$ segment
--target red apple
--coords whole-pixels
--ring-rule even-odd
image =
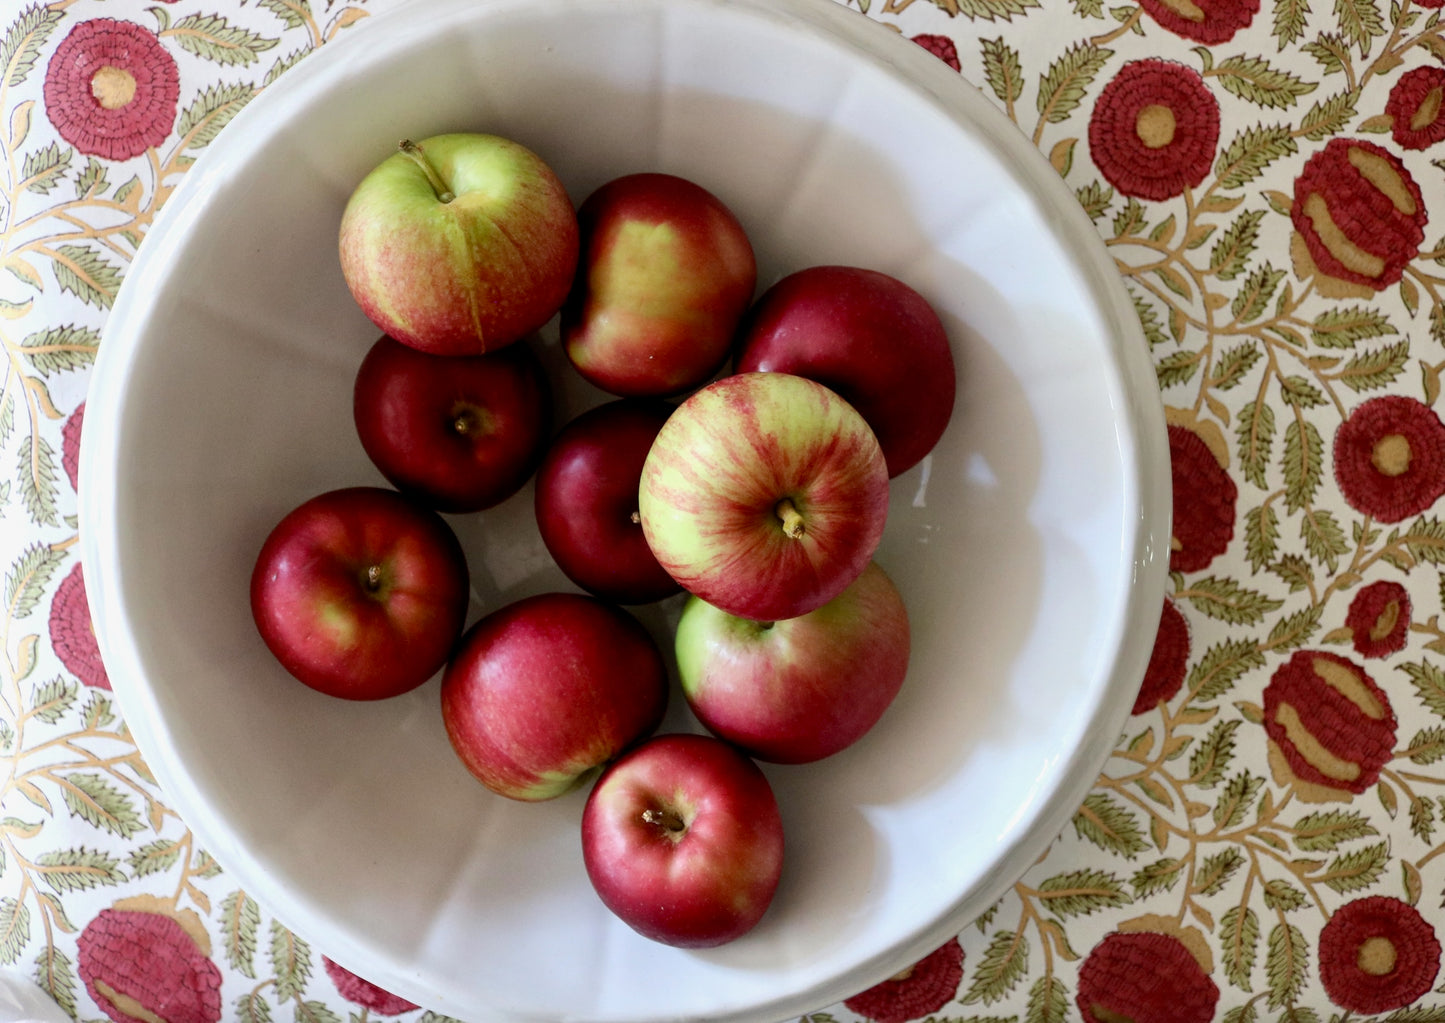
[[[717,197],[695,183],[665,173],[639,173],[615,179],[591,194],[578,210],[582,246],[576,280],[562,312],[562,337],[567,355],[584,379],[615,395],[654,396],[677,394],[699,385],[725,363],[738,324],[752,299],[756,280],[756,258],[741,223]]]
[[[883,449],[891,476],[898,476],[919,462],[937,443],[951,418],[956,392],[955,366],[949,339],[936,311],[917,291],[894,277],[872,270],[846,266],[817,266],[798,271],[771,285],[748,314],[735,364],[738,372],[777,371],[801,375],[825,384],[857,408],[873,429]]]
[[[497,794],[521,801],[540,801],[559,796],[585,781],[620,753],[656,729],[666,708],[668,685],[662,656],[650,634],[626,611],[592,597],[570,593],[548,593],[521,599],[485,616],[467,631],[442,678],[441,705],[446,732],[457,755],[477,779]]]
[[[536,476],[535,511],[540,535],[557,564],[574,583],[599,596],[624,604],[648,603],[677,593],[681,587],[660,567],[643,534],[638,511],[638,493],[642,467],[652,443],[674,407],[664,402],[645,399],[623,399],[588,410],[568,424],[554,439]]]
[[[393,485],[443,512],[473,512],[488,508],[511,496],[529,479],[542,457],[551,425],[550,387],[538,358],[524,342],[483,356],[430,356],[384,335],[375,343],[362,362],[354,386],[354,420],[361,443],[374,464]]]
[[[686,948],[714,947],[739,938],[758,923],[773,899],[782,871],[784,834],[777,802],[767,779],[757,765],[729,744],[705,735],[677,734],[655,737],[619,759],[597,781],[584,808],[581,833],[585,870],[602,903],[635,931],[655,941]]]
[[[358,487],[331,491],[312,498],[285,516],[273,529],[260,549],[250,584],[250,602],[257,628],[269,649],[293,676],[313,689],[355,701],[388,698],[414,689],[441,670],[464,624],[469,594],[469,575],[463,550],[449,526],[433,511],[390,489]]]
[[[856,410],[823,385],[795,375],[774,372],[729,375],[695,392],[678,407],[660,431],[645,461],[639,492],[639,508],[644,534],[660,565],[688,591],[730,614],[761,620],[794,619],[836,598],[867,566],[881,540],[888,508],[889,484],[884,456],[870,428]]]
[[[576,268],[579,242],[575,211],[562,183],[540,156],[515,141],[488,134],[454,133],[430,137],[418,144],[408,141],[361,180],[344,209],[340,225],[339,252],[343,277],[361,309],[384,333],[420,350],[439,355],[475,355],[509,345],[547,323],[564,301]]]
[[[709,731],[761,760],[782,763],[805,763],[823,759],[853,744],[875,725],[899,692],[906,674],[910,650],[909,622],[903,600],[888,575],[874,562],[843,592],[823,606],[800,617],[772,622],[760,622],[727,614],[694,597],[688,599],[676,630],[675,649],[683,693],[695,716]]]

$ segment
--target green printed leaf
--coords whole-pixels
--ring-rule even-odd
[[[1102,48],[1085,41],[1079,41],[1069,48],[1064,55],[1054,62],[1040,80],[1037,102],[1037,108],[1042,120],[1051,123],[1059,123],[1068,119],[1077,109],[1087,89],[1112,55],[1113,51]]]
[[[1238,720],[1222,720],[1216,722],[1209,733],[1196,747],[1190,759],[1190,774],[1187,782],[1209,789],[1222,781],[1232,760],[1235,747],[1235,734],[1242,723]]]
[[[1343,843],[1379,834],[1371,823],[1361,812],[1344,809],[1312,812],[1298,820],[1292,829],[1295,845],[1301,852],[1317,852],[1332,851]]]
[[[56,678],[37,687],[34,692],[31,708],[34,717],[49,724],[55,724],[61,717],[76,701],[79,691],[79,685],[76,681],[60,677]]]
[[[271,1007],[260,991],[253,990],[239,996],[234,1004],[235,1016],[237,1023],[272,1023]]]
[[[1398,665],[1411,679],[1414,684],[1417,694],[1426,707],[1437,716],[1445,717],[1445,673],[1429,661]]]
[[[1124,237],[1137,234],[1143,227],[1146,219],[1143,207],[1134,197],[1130,196],[1115,217],[1113,223],[1114,232],[1116,237]]]
[[[10,25],[0,45],[0,72],[6,85],[12,88],[20,86],[33,70],[44,46],[56,27],[65,17],[63,9],[35,3],[24,10],[16,21]]]
[[[1191,696],[1188,703],[1208,703],[1218,699],[1230,690],[1238,680],[1250,671],[1261,667],[1266,663],[1257,643],[1246,639],[1224,640],[1209,648],[1191,670],[1186,681],[1186,687]]]
[[[340,1017],[323,1002],[316,1000],[297,1000],[294,1016],[296,1023],[342,1023]]]
[[[1259,1014],[1255,1006],[1255,1001],[1252,999],[1240,1005],[1233,1007],[1220,1019],[1220,1023],[1256,1023]]]
[[[66,325],[34,332],[23,339],[21,348],[35,370],[43,376],[68,370],[86,369],[93,364],[100,341],[99,329]]]
[[[1165,858],[1140,868],[1133,876],[1130,882],[1134,890],[1135,899],[1139,899],[1173,888],[1184,874],[1189,861],[1173,858]]]
[[[202,91],[194,102],[182,112],[176,123],[176,132],[184,141],[184,148],[195,149],[208,145],[222,129],[257,92],[253,87],[244,82],[231,85],[216,84]]]
[[[1310,9],[1308,0],[1275,0],[1273,7],[1273,36],[1278,40],[1278,47],[1281,52],[1291,44],[1297,42],[1303,35]]]
[[[1362,58],[1368,55],[1372,40],[1386,34],[1386,25],[1376,0],[1334,0],[1334,13],[1341,33],[1346,42],[1357,47]]]
[[[1211,249],[1210,270],[1222,279],[1233,279],[1245,271],[1249,257],[1258,245],[1259,226],[1265,212],[1261,210],[1251,210],[1240,215],[1225,231]]]
[[[1269,126],[1257,125],[1241,132],[1223,149],[1216,161],[1214,170],[1219,188],[1227,190],[1241,188],[1258,178],[1276,160],[1295,154],[1299,150],[1288,127],[1280,125]]]
[[[1183,594],[1194,608],[1209,617],[1236,625],[1257,624],[1267,614],[1279,609],[1284,602],[1243,586],[1233,579],[1210,576],[1196,581]]]
[[[1296,408],[1309,408],[1324,405],[1327,400],[1321,390],[1303,376],[1291,375],[1280,378],[1280,394],[1284,403]]]
[[[66,776],[63,791],[63,798],[72,815],[81,819],[97,828],[128,839],[144,829],[146,825],[135,809],[129,797],[98,773],[76,773]]]
[[[1345,72],[1350,63],[1349,45],[1342,35],[1335,33],[1322,33],[1315,41],[1305,44],[1302,49],[1320,63],[1326,75]]]
[[[1274,269],[1270,263],[1266,262],[1251,273],[1231,302],[1231,312],[1240,323],[1252,322],[1264,314],[1280,284],[1286,277],[1286,271]],[[1242,346],[1258,353],[1249,344]]]
[[[1209,896],[1219,894],[1230,879],[1245,862],[1245,857],[1238,847],[1230,845],[1224,848],[1219,852],[1207,857],[1199,864],[1193,883],[1193,891]]]
[[[1302,516],[1300,534],[1311,557],[1327,567],[1331,573],[1337,571],[1339,558],[1351,549],[1343,529],[1337,521],[1331,510],[1310,509]]]
[[[76,979],[70,958],[52,941],[44,944],[36,958],[33,977],[38,986],[72,1018],[78,1018],[79,1014],[76,999]]]
[[[273,920],[270,930],[271,939],[270,958],[275,977],[276,997],[283,1002],[303,993],[312,970],[311,953],[309,944]]]
[[[1251,400],[1241,409],[1235,427],[1236,441],[1242,474],[1246,480],[1260,488],[1267,488],[1266,471],[1272,456],[1271,448],[1276,429],[1274,412],[1271,404]]]
[[[1308,900],[1306,894],[1284,880],[1273,879],[1264,883],[1262,894],[1264,903],[1267,908],[1287,911],[1299,908],[1307,904]]]
[[[1078,836],[1109,852],[1113,852],[1131,859],[1146,849],[1147,843],[1134,815],[1105,792],[1091,792],[1073,818],[1073,825]]]
[[[1253,909],[1246,906],[1234,906],[1224,914],[1220,922],[1219,933],[1223,961],[1222,965],[1225,976],[1234,985],[1245,991],[1252,991],[1251,974],[1256,961],[1259,932],[1258,919]]]
[[[53,449],[48,439],[36,432],[23,437],[18,451],[16,477],[27,512],[32,521],[46,525],[59,525],[59,516],[57,504],[59,479]]]
[[[1295,418],[1286,428],[1282,463],[1286,487],[1286,511],[1291,514],[1310,504],[1320,484],[1323,473],[1323,441],[1316,427],[1308,422]]]
[[[1114,193],[1112,188],[1104,185],[1097,179],[1076,190],[1076,198],[1092,220],[1096,221],[1103,216],[1113,199]],[[1141,305],[1140,300],[1131,287],[1130,292],[1137,310]],[[1150,344],[1156,343],[1151,336]],[[1162,334],[1159,340],[1163,340]]]
[[[1424,765],[1435,763],[1445,756],[1445,727],[1433,726],[1416,732],[1405,749],[1401,751],[1399,755],[1407,756],[1414,763]]]
[[[1385,315],[1377,310],[1359,306],[1332,309],[1317,316],[1311,325],[1311,338],[1318,346],[1330,348],[1352,348],[1359,341],[1398,333]]]
[[[1072,7],[1076,15],[1083,18],[1104,18],[1104,0],[1071,0]]]
[[[1128,289],[1147,341],[1151,347],[1164,343],[1168,340],[1154,307],[1134,290]]]
[[[1300,131],[1310,141],[1321,141],[1344,130],[1357,113],[1353,103],[1354,96],[1353,92],[1342,92],[1315,103],[1301,120]]]
[[[120,868],[119,860],[101,851],[77,848],[43,853],[35,859],[42,879],[55,892],[62,893],[118,884],[126,880],[126,876]]]
[[[1360,392],[1382,388],[1390,384],[1404,371],[1410,355],[1410,344],[1407,338],[1372,351],[1354,356],[1343,368],[1333,375],[1352,390]]]
[[[30,921],[30,912],[28,906],[11,897],[0,898],[0,965],[10,966],[18,960],[30,937],[29,925]]]
[[[1399,538],[1404,544],[1410,556],[1418,562],[1432,564],[1445,563],[1445,523],[1434,517],[1422,516],[1411,524],[1407,532]]]
[[[1046,973],[1031,986],[1026,1008],[1025,1023],[1065,1023],[1068,1015],[1069,1000],[1066,985],[1050,973]]]
[[[47,544],[35,542],[25,549],[6,575],[5,602],[11,618],[22,619],[32,613],[40,603],[44,589],[65,557],[64,551],[54,549]]]
[[[306,46],[297,49],[286,55],[277,59],[268,70],[263,80],[262,87],[270,86],[286,72],[296,65],[313,51],[312,47]]]
[[[257,935],[260,922],[260,906],[242,890],[237,890],[225,898],[221,905],[221,916],[222,942],[228,964],[247,978],[256,978],[254,961],[257,948]]]
[[[1082,869],[1057,875],[1041,882],[1037,887],[1041,903],[1057,916],[1063,918],[1090,914],[1101,909],[1125,905],[1132,901],[1119,880],[1107,872],[1090,869]]]
[[[1290,650],[1302,645],[1310,639],[1318,629],[1323,611],[1322,606],[1311,605],[1282,619],[1272,628],[1265,645],[1271,650],[1277,653]]]
[[[1214,372],[1213,385],[1220,390],[1229,390],[1236,386],[1261,357],[1261,350],[1256,342],[1247,341],[1226,350],[1221,354]]]
[[[219,14],[193,14],[183,17],[161,33],[174,39],[182,48],[193,55],[227,66],[246,65],[259,61],[259,54],[276,46],[279,40],[270,39],[233,24]]]
[[[1436,1007],[1418,1006],[1413,1006],[1397,1010],[1380,1019],[1380,1023],[1445,1023],[1445,1006]]]
[[[1426,843],[1431,842],[1436,821],[1434,804],[1427,799],[1417,797],[1410,800],[1410,821],[1412,833]]]
[[[184,848],[183,844],[171,839],[161,839],[148,843],[131,851],[128,860],[132,874],[138,878],[162,872],[169,869],[177,863]]]
[[[46,146],[27,155],[22,166],[22,178],[26,183],[27,190],[42,195],[48,194],[62,179],[70,164],[74,151],[68,147],[62,148],[53,140]]]
[[[1221,85],[1230,93],[1265,108],[1286,108],[1294,105],[1299,98],[1315,90],[1316,84],[1306,81],[1289,72],[1271,66],[1268,61],[1260,57],[1230,56],[1217,64],[1208,74],[1219,79]]]
[[[962,1000],[963,1004],[991,1004],[1006,997],[1026,974],[1028,966],[1029,943],[1025,933],[1002,930],[995,934],[986,949],[967,992]]]
[[[1272,927],[1267,942],[1266,972],[1269,992],[1268,1003],[1272,1010],[1296,1001],[1306,979],[1308,963],[1308,946],[1300,929],[1292,924],[1282,924]]]
[[[258,0],[258,7],[270,11],[284,22],[287,28],[294,29],[302,27],[312,15],[309,0]]]
[[[1202,352],[1183,350],[1172,353],[1156,362],[1156,371],[1159,387],[1163,389],[1188,382],[1196,373],[1201,363],[1203,356]]]
[[[1264,783],[1264,778],[1245,770],[1229,780],[1213,810],[1213,819],[1218,829],[1225,830],[1235,827],[1242,823]]]
[[[106,259],[95,249],[83,245],[65,244],[57,247],[52,262],[55,277],[62,290],[75,295],[85,303],[108,309],[112,306],[123,277],[123,270]]]
[[[1314,879],[1342,894],[1370,887],[1380,878],[1389,860],[1388,844],[1381,842],[1338,856],[1330,863],[1325,872]]]
[[[1039,6],[1038,0],[931,0],[936,6],[952,17],[961,15],[974,20],[1010,20],[1028,10]]]

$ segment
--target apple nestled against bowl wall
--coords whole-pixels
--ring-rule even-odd
[[[839,1001],[925,955],[989,905],[1065,825],[1112,746],[1148,657],[1168,560],[1168,474],[1163,415],[1131,302],[1075,198],[1017,129],[932,55],[830,0],[429,0],[373,18],[308,58],[241,112],[188,174],[148,234],[110,315],[88,406],[80,492],[85,568],[98,637],[128,722],[173,805],[240,886],[333,960],[402,996],[462,1019],[642,1021],[787,1018]],[[759,291],[811,264],[874,268],[907,282],[939,312],[956,364],[957,401],[948,428],[930,455],[889,482],[887,526],[874,557],[898,586],[912,621],[909,678],[878,725],[855,745],[817,764],[764,766],[788,829],[787,865],[768,913],[742,940],[700,951],[651,943],[608,911],[589,885],[576,830],[587,789],[532,806],[480,787],[445,741],[436,679],[390,701],[340,702],[295,684],[255,631],[246,586],[266,532],[309,496],[350,485],[386,485],[352,429],[354,375],[378,333],[350,295],[336,258],[337,230],[351,190],[402,139],[478,130],[516,140],[548,162],[574,203],[621,175],[657,170],[695,181],[727,205],[753,241]],[[540,538],[531,483],[485,512],[449,515],[471,569],[469,622],[522,597],[574,588]],[[556,387],[556,425],[611,397],[573,372],[555,318],[532,343]],[[637,613],[655,640],[670,642],[682,596]],[[682,701],[672,701],[662,728],[690,728]]]

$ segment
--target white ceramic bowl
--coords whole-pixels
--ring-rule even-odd
[[[376,17],[308,59],[239,114],[189,173],[142,246],[109,320],[87,408],[81,491],[85,566],[99,640],[130,727],[173,804],[237,882],[326,955],[397,993],[463,1019],[580,1020],[778,1019],[826,1006],[878,981],[947,940],[1000,895],[1067,824],[1119,734],[1152,645],[1168,558],[1169,508],[1166,431],[1137,316],[1091,223],[1030,143],[959,76],[918,46],[830,0],[425,0]],[[609,915],[587,885],[576,833],[584,792],[543,805],[512,804],[481,789],[457,762],[442,732],[436,680],[398,700],[357,706],[317,695],[286,677],[261,644],[248,614],[247,581],[261,539],[289,508],[332,486],[382,482],[356,441],[349,412],[353,373],[377,333],[351,303],[335,258],[337,220],[351,188],[400,139],[465,128],[512,136],[544,155],[578,200],[611,176],[653,168],[688,176],[716,192],[747,225],[760,256],[760,288],[795,268],[829,261],[876,267],[909,281],[937,306],[955,342],[961,390],[950,430],[928,461],[896,480],[881,561],[899,583],[914,620],[915,654],[905,689],[877,729],[852,749],[813,766],[768,769],[785,815],[789,857],[775,904],[755,932],[722,949],[687,953],[643,940]],[[477,591],[472,616],[526,594],[567,586],[534,532],[530,489],[493,512],[452,519],[468,551]],[[574,378],[562,389],[568,413],[603,399]],[[675,603],[639,613],[665,642]],[[552,333],[543,335],[558,379],[568,379]],[[678,697],[668,727],[690,728]]]

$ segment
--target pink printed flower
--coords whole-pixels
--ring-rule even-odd
[[[1316,650],[1299,650],[1275,671],[1263,694],[1264,727],[1269,741],[1268,760],[1278,783],[1295,788],[1296,795],[1304,802],[1345,801],[1372,788],[1394,751],[1397,721],[1387,695],[1361,667],[1338,654]]]
[[[381,1015],[397,1015],[420,1008],[418,1005],[391,993],[347,970],[323,955],[324,968],[340,995],[347,1000],[365,1007]]]
[[[1335,433],[1333,454],[1335,479],[1350,507],[1383,523],[1396,523],[1430,508],[1445,492],[1445,425],[1430,407],[1405,395],[1387,395],[1369,400],[1354,410]]]
[[[81,434],[86,403],[82,402],[71,415],[62,429],[62,465],[74,490],[78,491],[78,476]]]
[[[1356,652],[1363,657],[1380,658],[1391,655],[1404,647],[1411,618],[1411,603],[1407,592],[1401,584],[1393,581],[1381,580],[1364,587],[1356,593],[1347,612],[1345,625],[1351,630],[1351,641]]]
[[[1249,26],[1260,7],[1260,0],[1141,0],[1142,8],[1163,28],[1184,38],[1209,45],[1227,42],[1239,31]]]
[[[1402,148],[1410,150],[1422,150],[1445,137],[1445,119],[1442,115],[1442,103],[1445,99],[1445,68],[1431,65],[1414,68],[1402,75],[1391,88],[1384,111],[1392,120],[1392,139]]]
[[[1220,991],[1185,944],[1173,935],[1148,931],[1111,932],[1087,955],[1079,974],[1076,1004],[1085,1023],[1115,1023],[1121,1019],[1137,1023],[1211,1023]]]
[[[1167,702],[1179,691],[1185,678],[1190,648],[1190,634],[1187,621],[1172,600],[1166,597],[1163,601],[1163,608],[1156,639],[1140,690],[1133,705],[1132,714],[1140,715],[1155,709],[1160,702]]]
[[[43,93],[47,115],[61,136],[81,152],[114,160],[130,159],[163,142],[174,124],[179,93],[179,76],[176,62],[155,34],[135,23],[108,18],[80,21],[61,43],[48,64]]]
[[[1434,930],[1415,908],[1395,898],[1372,896],[1356,900],[1336,909],[1319,935],[1319,965],[1321,981],[1331,1001],[1341,1007],[1367,1016],[1409,1006],[1430,991],[1440,967],[1441,947]]]
[[[1307,161],[1296,181],[1291,217],[1315,270],[1329,278],[1379,291],[1397,283],[1422,243],[1427,216],[1421,190],[1401,161],[1387,150],[1366,140],[1336,137]]]
[[[961,71],[961,64],[955,43],[950,37],[942,35],[925,33],[910,37],[912,41],[932,53],[951,67],[954,71]]]
[[[209,941],[198,918],[185,922],[170,913],[130,907],[159,902],[144,896],[101,911],[84,929],[78,941],[78,973],[95,1004],[115,1023],[217,1023],[221,1017],[221,973],[209,957]]]
[[[1193,572],[1202,570],[1227,549],[1234,533],[1237,487],[1203,439],[1187,427],[1171,423],[1168,427],[1173,497],[1173,534],[1171,542],[1170,569],[1177,572]]]
[[[1211,166],[1220,133],[1219,104],[1198,73],[1178,62],[1150,58],[1130,62],[1103,88],[1090,118],[1088,134],[1091,156],[1103,176],[1123,194],[1151,200],[1165,200],[1201,183]]]
[[[58,587],[51,605],[49,628],[52,646],[64,666],[86,685],[105,690],[111,689],[93,628],[83,576],[82,564],[78,561]]]
[[[843,1002],[848,1009],[877,1023],[903,1023],[930,1015],[954,998],[963,974],[964,951],[957,939],[952,939],[904,971]]]

